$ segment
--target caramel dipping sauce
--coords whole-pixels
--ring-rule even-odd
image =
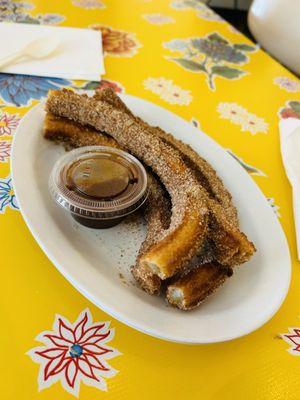
[[[91,228],[106,228],[111,227],[121,222],[124,217],[140,208],[147,198],[148,193],[147,186],[147,175],[143,166],[136,158],[125,152],[117,149],[103,146],[87,146],[72,151],[63,156],[55,165],[49,180],[50,191],[59,205],[71,212],[72,216],[80,223]]]

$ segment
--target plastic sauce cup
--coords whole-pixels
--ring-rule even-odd
[[[121,150],[104,146],[87,146],[70,151],[56,162],[49,179],[49,189],[56,202],[62,207],[71,213],[74,219],[83,225],[93,228],[108,228],[116,225],[122,221],[124,217],[134,212],[144,204],[148,196],[147,174],[142,164],[133,156]]]

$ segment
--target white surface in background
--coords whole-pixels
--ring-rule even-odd
[[[21,60],[16,63],[3,68],[0,72],[70,79],[76,79],[100,81],[100,75],[105,73],[104,67],[101,36],[101,32],[89,29],[58,27],[29,24],[0,23],[0,53],[1,57],[7,56],[19,50],[32,41],[41,37],[54,36],[58,37],[60,43],[57,49],[48,58],[32,60],[27,59]]]
[[[300,119],[289,118],[280,121],[279,126],[280,130],[281,152],[285,170],[293,190],[293,206],[295,222],[296,236],[297,240],[298,258],[300,261]]]
[[[254,0],[249,11],[248,18],[248,24],[252,34],[265,50],[293,71],[300,74],[300,12],[300,0]]]

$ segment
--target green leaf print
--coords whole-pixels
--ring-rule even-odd
[[[194,72],[198,72],[205,71],[205,67],[201,64],[197,62],[190,60],[182,58],[169,58],[180,65],[186,69],[187,69]]]
[[[27,15],[22,19],[17,22],[23,23],[30,24],[40,24],[40,21],[39,20],[28,15]]]
[[[214,33],[207,36],[207,38],[211,41],[217,42],[219,43],[228,44],[229,42],[224,38],[217,33]]]
[[[296,101],[290,101],[289,104],[293,111],[295,111],[295,112],[300,114],[300,102]]]
[[[88,90],[94,90],[99,87],[99,82],[93,81],[91,81],[87,83],[83,86],[83,89]]]
[[[241,158],[239,157],[233,152],[229,149],[227,149],[227,152],[243,167],[249,174],[261,176],[266,177],[268,176],[261,170],[247,163]]]
[[[209,88],[212,90],[216,90],[214,79],[217,75],[226,79],[231,80],[241,77],[245,72],[239,66],[245,64],[249,59],[248,52],[255,51],[255,47],[245,44],[234,44],[217,32],[214,32],[204,37],[194,37],[181,39],[179,38],[173,39],[163,44],[164,47],[172,51],[180,52],[181,56],[177,58],[169,57],[169,59],[187,70],[194,72],[202,72],[206,75]]]
[[[211,70],[213,75],[217,75],[228,79],[235,79],[239,77],[243,74],[244,74],[244,71],[226,66],[213,66]]]
[[[245,44],[234,44],[233,47],[238,50],[243,51],[249,52],[254,51],[257,49],[253,46],[252,46]]]

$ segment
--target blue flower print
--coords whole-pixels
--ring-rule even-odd
[[[33,98],[37,100],[47,95],[48,90],[53,89],[57,89],[61,86],[67,86],[72,85],[70,81],[64,79],[50,78],[45,78],[33,76],[22,75],[4,74],[0,74],[0,95],[3,100],[8,103],[18,106],[25,106],[29,104]]]
[[[18,205],[17,204],[16,199],[12,185],[12,181],[9,175],[8,177],[4,179],[0,178],[0,214],[5,212],[6,208],[6,207],[10,207],[12,209],[18,209]]]

